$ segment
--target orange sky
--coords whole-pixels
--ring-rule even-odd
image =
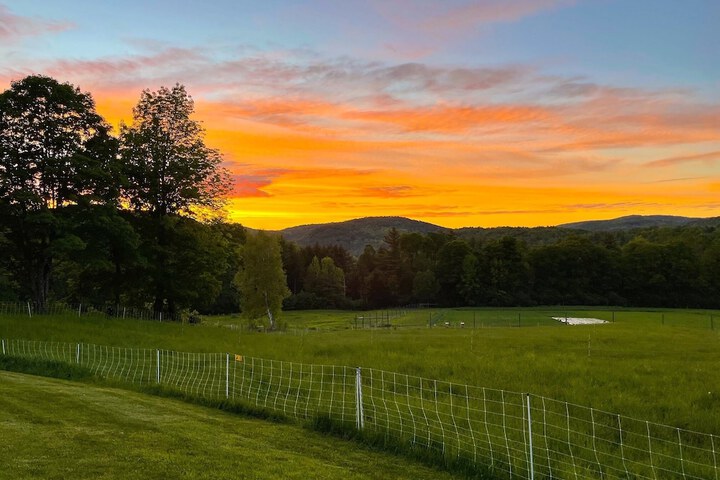
[[[636,108],[627,100],[609,97],[575,107],[549,108],[530,106],[463,108],[447,106],[368,111],[349,105],[282,99],[265,102],[230,103],[197,101],[196,116],[206,126],[206,142],[222,152],[236,182],[228,207],[228,219],[256,228],[278,229],[301,224],[339,221],[366,216],[401,215],[450,227],[515,225],[536,226],[636,214],[717,215],[719,182],[715,173],[720,154],[711,112],[700,109],[680,125],[673,117],[647,111],[644,98]],[[131,121],[134,97],[115,94],[107,97],[96,93],[99,112],[114,124]],[[627,109],[602,117],[613,102]]]
[[[609,2],[574,0],[494,0],[409,3],[405,0],[345,1],[342,8],[317,0],[257,5],[240,16],[234,3],[185,3],[169,14],[160,1],[150,4],[129,0],[122,11],[106,12],[104,3],[90,9],[71,8],[62,0],[51,4],[30,0],[9,9],[0,2],[0,88],[30,73],[42,73],[79,86],[93,95],[99,112],[114,125],[132,120],[132,108],[143,90],[183,83],[196,102],[196,116],[206,128],[206,142],[221,151],[236,183],[228,203],[228,218],[254,228],[278,229],[301,224],[339,221],[366,216],[399,215],[447,226],[536,226],[637,214],[670,214],[703,217],[720,215],[720,58],[717,50],[716,3],[699,0],[694,10],[668,0]]]

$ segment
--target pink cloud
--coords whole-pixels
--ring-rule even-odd
[[[173,84],[185,79],[188,72],[196,69],[195,63],[201,63],[207,67],[206,59],[196,50],[180,48],[169,48],[152,54],[121,57],[100,58],[95,60],[81,60],[63,59],[50,63],[45,69],[50,75],[60,78],[70,78],[74,80],[97,85],[101,89],[137,89],[156,87],[148,82],[149,78],[153,78],[153,83],[158,83]]]
[[[441,29],[445,30],[471,27],[479,24],[505,22],[512,22],[538,13],[542,11],[575,4],[575,0],[490,0],[481,2],[472,1],[457,7],[450,8],[437,16],[423,22],[424,27],[431,30]]]
[[[23,37],[29,37],[64,31],[75,27],[73,23],[67,22],[50,21],[34,17],[25,17],[13,14],[6,6],[0,4],[0,39],[4,42],[11,42]]]
[[[431,33],[434,40],[444,37],[448,38],[457,36],[486,24],[513,22],[551,9],[575,5],[576,0],[489,0],[477,1],[467,0],[459,4],[447,1],[441,2],[430,0],[423,1],[413,0],[376,0],[373,4],[377,12],[395,28],[415,37],[417,32]],[[389,48],[396,48],[391,43]],[[420,42],[425,39],[419,38]]]
[[[272,184],[273,177],[269,175],[252,175],[232,174],[233,188],[228,196],[233,197],[268,197],[271,195],[261,189]]]
[[[720,105],[698,104],[692,93],[669,89],[656,91],[593,83],[581,77],[543,76],[534,68],[521,65],[465,68],[418,63],[367,62],[350,58],[325,58],[310,54],[296,56],[244,51],[233,58],[217,58],[202,48],[169,48],[159,45],[142,54],[84,60],[35,61],[0,70],[0,80],[38,71],[78,85],[94,94],[99,104],[103,98],[132,100],[112,104],[114,117],[127,116],[142,89],[183,82],[195,99],[198,117],[208,123],[208,130],[222,131],[225,147],[235,138],[255,141],[255,150],[275,148],[275,155],[291,155],[306,151],[344,153],[349,157],[372,151],[377,159],[386,154],[406,163],[429,157],[441,162],[448,154],[469,164],[482,166],[486,175],[504,174],[508,165],[526,162],[529,174],[547,176],[611,170],[619,163],[604,158],[598,150],[609,148],[696,144],[717,139]],[[694,161],[713,161],[713,157],[696,158],[686,155],[673,160],[656,160],[655,166]],[[527,6],[524,2],[510,3],[518,8]]]

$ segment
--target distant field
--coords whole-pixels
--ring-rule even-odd
[[[392,320],[390,328],[354,329],[356,316],[369,317],[374,312],[286,312],[289,331],[269,334],[239,329],[240,317],[214,317],[197,326],[143,321],[68,316],[63,318],[32,317],[0,317],[0,337],[21,338],[156,348],[195,352],[232,352],[258,357],[308,363],[360,366],[485,387],[531,393],[682,428],[720,434],[720,324],[720,312],[689,310],[608,310],[573,307],[539,309],[477,309],[415,310]],[[606,319],[610,324],[570,327],[550,318],[562,315]],[[432,317],[434,326],[427,327]]]
[[[289,311],[283,313],[283,318],[287,321],[289,329],[328,330],[358,329],[375,327],[387,324],[395,328],[414,327],[445,327],[446,321],[451,328],[519,327],[546,326],[560,326],[552,317],[574,316],[579,317],[593,317],[609,321],[639,321],[652,326],[676,326],[688,328],[711,329],[720,328],[720,311],[702,310],[652,309],[639,310],[623,309],[603,309],[576,306],[572,307],[509,308],[500,309],[494,308],[422,309],[363,311],[320,310],[308,311]],[[203,322],[207,325],[219,325],[239,327],[243,324],[239,315],[206,317]]]
[[[293,426],[246,418],[169,399],[159,398],[138,393],[0,371],[0,437],[4,446],[0,451],[0,478],[48,478],[99,479],[105,478],[144,479],[190,478],[195,479],[306,479],[310,478],[361,479],[389,478],[406,479],[450,479],[451,475],[381,452],[367,450],[353,443],[331,438]]]

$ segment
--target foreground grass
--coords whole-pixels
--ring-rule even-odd
[[[246,418],[173,400],[122,390],[0,371],[0,437],[3,441],[0,457],[3,478],[124,478],[128,479],[175,478],[297,479],[318,478],[361,479],[387,478],[408,479],[450,479],[450,474],[420,466],[391,455],[365,449],[354,443],[331,438],[293,426]]]
[[[348,326],[357,312],[295,312],[288,314],[291,330],[284,333],[263,334],[227,327],[239,323],[230,317],[211,319],[208,325],[193,326],[145,321],[92,318],[0,317],[0,336],[4,337],[171,349],[195,352],[227,352],[296,362],[369,367],[454,382],[535,394],[655,422],[708,433],[720,433],[720,324],[719,312],[679,310],[632,311],[567,308],[538,309],[415,311],[397,320],[393,328],[353,330]],[[564,326],[549,317],[563,315],[600,318],[615,322],[596,326]],[[403,328],[402,324],[426,325],[432,313],[442,326],[448,321],[450,328],[421,326]],[[333,323],[349,327],[330,330],[312,328]],[[509,326],[487,328],[504,323]]]

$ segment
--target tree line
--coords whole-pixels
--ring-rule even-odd
[[[182,85],[141,93],[130,125],[121,125],[117,136],[96,110],[91,94],[44,76],[30,76],[13,83],[0,98],[0,301],[32,300],[40,309],[50,301],[99,305],[146,306],[171,318],[179,311],[196,310],[202,313],[228,313],[240,311],[273,328],[280,308],[381,308],[412,304],[448,306],[498,306],[564,304],[690,307],[720,307],[720,230],[712,225],[648,229],[638,232],[556,234],[554,229],[538,229],[536,236],[467,237],[452,233],[404,233],[390,228],[380,248],[368,246],[357,258],[341,245],[301,246],[265,233],[249,234],[241,225],[224,221],[220,211],[232,184],[219,152],[205,145],[202,124],[192,119],[194,103]]]
[[[401,233],[391,228],[379,249],[368,246],[356,259],[340,246],[299,248],[293,244],[283,243],[283,259],[292,295],[285,303],[290,308],[352,307],[363,308],[382,308],[400,305],[425,304],[450,307],[467,306],[597,305],[663,307],[720,307],[720,229],[716,226],[656,227],[635,231],[591,233],[579,231],[560,235],[552,229],[545,229],[534,244],[504,235],[498,239],[462,238],[453,233]],[[328,272],[319,284],[316,280],[317,259],[321,259],[322,271]]]
[[[0,97],[0,269],[0,299],[31,299],[41,311],[50,300],[149,305],[156,311],[174,314],[179,308],[204,307],[217,303],[227,278],[221,274],[238,265],[232,248],[243,240],[245,234],[242,226],[198,219],[214,217],[231,185],[219,152],[205,145],[202,125],[191,118],[195,105],[183,86],[143,91],[133,111],[132,125],[120,124],[119,135],[113,135],[109,124],[96,112],[93,97],[75,86],[36,74],[14,82]]]

